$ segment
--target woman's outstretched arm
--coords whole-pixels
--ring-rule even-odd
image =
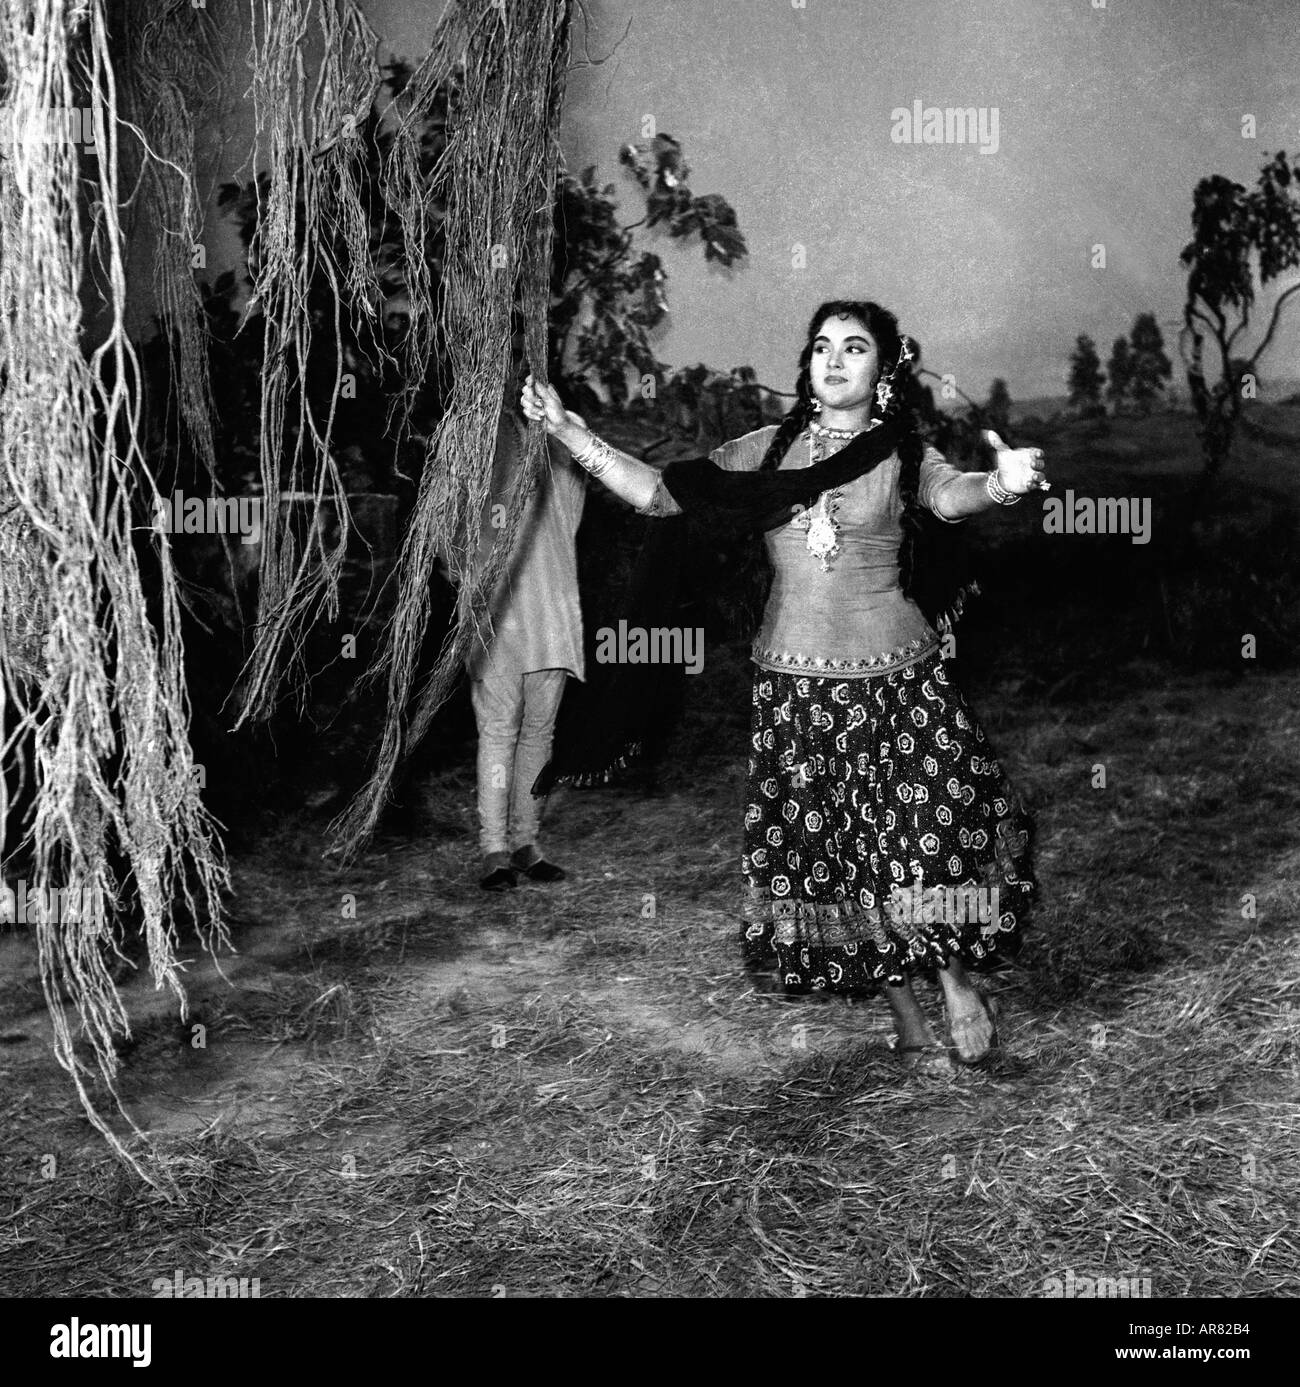
[[[931,508],[941,519],[953,521],[997,507],[1000,499],[1002,504],[1013,503],[1032,490],[1051,488],[1042,475],[1045,466],[1041,450],[1034,448],[1011,449],[995,432],[986,431],[985,438],[997,454],[997,467],[992,473],[984,472],[960,473],[943,463],[947,475],[939,484],[924,488]]]
[[[575,461],[616,495],[639,511],[646,510],[655,494],[660,474],[658,469],[597,439],[577,416],[567,411],[552,386],[538,383],[530,374],[523,388],[521,406],[526,417],[532,420],[544,420],[547,432],[572,454]]]

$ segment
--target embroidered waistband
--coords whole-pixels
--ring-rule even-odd
[[[797,652],[779,651],[755,645],[750,653],[753,662],[764,668],[777,672],[788,672],[821,676],[863,677],[893,672],[919,660],[939,649],[941,642],[936,634],[931,633],[917,638],[900,648],[867,658],[847,659],[808,656]]]

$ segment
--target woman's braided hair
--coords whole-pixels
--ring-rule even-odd
[[[902,534],[899,557],[901,587],[906,595],[913,596],[916,551],[928,516],[918,499],[920,468],[925,449],[914,415],[908,406],[912,350],[905,351],[895,315],[871,301],[833,300],[821,304],[812,316],[800,355],[795,402],[780,423],[760,465],[760,470],[775,470],[794,442],[814,417],[811,366],[814,342],[828,317],[852,318],[865,325],[878,347],[881,382],[889,385],[883,407],[878,394],[869,416],[874,422],[901,415],[907,427],[897,449],[900,461],[899,492],[903,508],[901,520]]]

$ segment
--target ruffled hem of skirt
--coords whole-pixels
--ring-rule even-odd
[[[985,923],[976,918],[919,923],[894,921],[882,908],[868,909],[852,901],[822,902],[777,897],[747,881],[743,895],[741,942],[749,968],[776,968],[786,991],[874,992],[886,984],[901,984],[908,976],[942,967],[955,957],[972,972],[990,972],[1007,966],[1019,953],[1036,889],[1029,867],[1031,832],[1029,826],[1002,825],[995,858],[982,869],[983,882],[954,883],[941,890],[998,890],[998,918]]]
[[[886,951],[863,942],[839,945],[818,945],[803,941],[786,944],[773,939],[769,928],[754,934],[752,925],[746,924],[740,937],[749,966],[776,971],[786,991],[875,992],[888,984],[900,984],[911,976],[943,967],[955,956],[969,972],[984,973],[1004,968],[1017,956],[1023,942],[1023,926],[1019,920],[1012,928],[989,934],[976,925],[938,928],[928,935],[907,942],[899,941]]]

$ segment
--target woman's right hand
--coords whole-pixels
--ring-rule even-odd
[[[571,417],[553,387],[548,384],[538,382],[529,374],[522,389],[521,408],[525,416],[532,421],[543,420],[548,434],[555,435],[571,424]]]

